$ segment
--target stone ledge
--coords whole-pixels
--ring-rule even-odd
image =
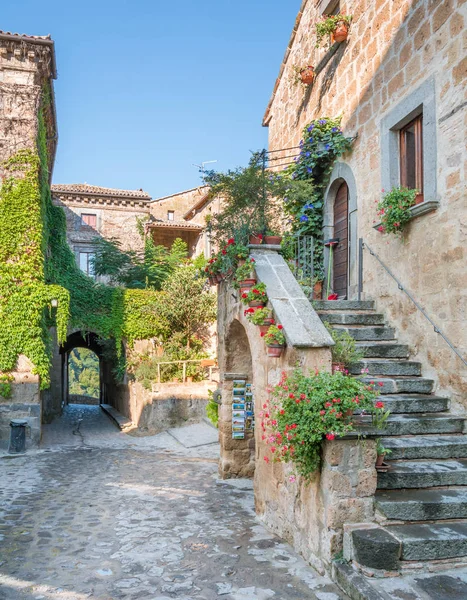
[[[367,582],[363,575],[354,570],[349,564],[338,561],[333,561],[332,566],[332,580],[353,600],[387,600],[380,593]]]
[[[417,205],[412,206],[409,210],[410,210],[411,214],[410,220],[414,219],[425,214],[432,212],[438,209],[440,205],[440,201],[431,200],[433,201],[429,201],[423,202]],[[381,221],[373,226],[374,230],[381,226]]]
[[[131,430],[136,427],[131,420],[124,416],[112,406],[107,404],[100,404],[100,407],[109,417],[117,426],[120,430],[126,432]]]

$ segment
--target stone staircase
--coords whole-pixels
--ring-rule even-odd
[[[385,575],[426,568],[447,568],[454,562],[467,564],[467,437],[464,433],[466,418],[449,412],[449,399],[432,393],[434,382],[422,376],[421,363],[409,360],[409,347],[397,342],[395,329],[385,324],[384,315],[375,312],[373,301],[322,301],[313,303],[322,321],[327,321],[336,328],[348,331],[364,354],[363,360],[349,369],[356,376],[364,368],[369,370],[367,381],[382,382],[381,399],[392,412],[387,427],[381,435],[382,444],[393,451],[387,461],[391,468],[385,473],[379,473],[375,502],[377,524],[349,529],[348,537],[352,562],[366,574]]]

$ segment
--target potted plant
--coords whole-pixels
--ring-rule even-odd
[[[344,372],[351,364],[357,362],[362,359],[363,355],[361,351],[357,349],[355,340],[347,331],[335,329],[327,322],[324,323],[334,342],[334,346],[331,347],[332,363],[332,372],[339,371]]]
[[[253,324],[259,327],[260,333],[264,336],[271,325],[275,323],[271,315],[271,310],[267,308],[260,308],[255,311],[246,315],[248,320]]]
[[[264,242],[265,244],[276,245],[280,245],[282,241],[282,237],[281,235],[277,235],[273,232],[271,230],[267,230],[265,235],[264,238]]]
[[[377,229],[382,233],[388,233],[401,234],[405,225],[409,222],[412,217],[410,209],[416,202],[417,190],[400,186],[392,189],[383,196],[377,207],[379,216],[381,220],[381,224]]]
[[[263,243],[263,238],[264,238],[263,234],[255,232],[252,232],[249,236],[249,244],[254,245],[258,245]]]
[[[308,480],[319,470],[321,459],[323,441],[331,441],[356,430],[353,420],[344,419],[344,413],[353,407],[369,409],[373,404],[377,394],[365,382],[357,378],[346,376],[341,373],[332,374],[326,371],[313,371],[308,374],[299,367],[289,374],[284,371],[278,384],[274,387],[259,416],[270,461],[292,463],[298,474]]]
[[[325,36],[330,35],[332,43],[336,42],[341,43],[347,39],[352,16],[339,14],[337,15],[323,15],[322,20],[316,24],[316,34],[317,36],[316,47],[320,46],[322,41]]]
[[[384,430],[387,424],[387,420],[390,415],[390,411],[386,409],[384,403],[381,401],[377,401],[372,408],[372,425],[378,430]]]
[[[317,277],[313,285],[313,299],[316,300],[321,300],[322,298],[323,284],[323,279],[319,279]]]
[[[293,70],[292,83],[295,85],[301,84],[306,85],[310,85],[313,83],[315,76],[314,70],[314,66],[310,65],[302,66],[298,66],[294,65],[292,68]]]
[[[264,283],[259,283],[247,291],[245,290],[241,295],[241,299],[242,303],[247,304],[251,307],[263,307],[267,302],[266,287]]]
[[[267,352],[268,356],[277,358],[280,357],[284,349],[286,340],[283,331],[283,326],[279,324],[275,325],[275,324],[269,327],[264,337],[265,342],[267,347]]]
[[[380,438],[377,439],[376,448],[377,456],[376,465],[377,471],[379,466],[380,467],[384,467],[384,460],[385,456],[389,456],[392,452],[390,449],[386,448],[382,445],[381,440]]]
[[[217,285],[218,281],[217,274],[218,276],[220,264],[215,256],[208,261],[208,262],[204,270],[207,277],[211,285]]]
[[[254,270],[255,260],[252,258],[247,259],[249,260],[244,261],[242,265],[238,266],[235,272],[235,278],[234,287],[238,287],[243,291],[247,290],[256,284],[256,279],[254,275]]]

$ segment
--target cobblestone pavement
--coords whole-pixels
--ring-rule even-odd
[[[266,531],[255,518],[251,482],[247,480],[217,481],[217,444],[186,448],[167,433],[144,439],[121,434],[97,408],[70,407],[66,417],[45,428],[43,450],[12,458],[3,457],[0,461],[0,599],[33,600],[133,599],[164,600],[268,600],[342,600],[347,597],[327,579],[316,574],[288,545]]]

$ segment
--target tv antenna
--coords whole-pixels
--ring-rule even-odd
[[[194,164],[192,165],[198,167],[198,168],[203,175],[205,170],[204,166],[207,164],[216,163],[219,161],[215,160],[211,160],[209,161],[203,161],[200,165],[196,164]]]

